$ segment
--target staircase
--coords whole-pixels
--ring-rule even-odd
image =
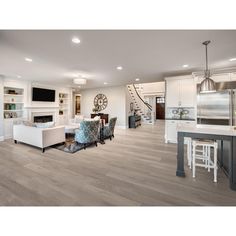
[[[141,116],[142,120],[143,123],[148,124],[153,124],[154,122],[153,116],[152,107],[149,103],[145,102],[143,97],[142,96],[142,89],[141,85],[137,85],[133,84],[131,85],[127,85],[127,88],[130,95],[133,103],[134,103],[134,107],[136,114]]]

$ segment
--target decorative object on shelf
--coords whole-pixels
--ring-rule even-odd
[[[15,110],[16,108],[16,104],[10,104],[10,110]]]
[[[98,107],[98,111],[104,110],[107,106],[108,102],[108,101],[107,97],[103,94],[97,94],[94,99],[94,106],[97,107]]]
[[[60,99],[60,104],[63,104],[63,99]]]
[[[5,104],[5,110],[10,110],[10,104]]]
[[[12,112],[12,118],[17,118],[17,113],[16,112]]]
[[[4,118],[6,119],[10,118],[10,114],[8,113],[4,113]]]
[[[201,44],[205,45],[206,53],[206,68],[204,72],[204,80],[201,82],[200,87],[200,93],[207,93],[214,92],[216,91],[216,87],[215,83],[210,77],[210,70],[208,68],[208,53],[207,48],[208,44],[212,41],[206,41]]]
[[[59,110],[59,115],[63,115],[63,110]]]
[[[5,119],[16,118],[18,117],[16,112],[6,112],[5,111],[4,116]]]
[[[8,94],[10,94],[17,95],[18,93],[17,94],[15,90],[8,90]]]
[[[11,102],[14,102],[15,101],[14,98],[11,98]]]

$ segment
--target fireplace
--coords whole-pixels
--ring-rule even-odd
[[[49,122],[53,121],[53,116],[51,115],[46,115],[44,116],[34,116],[34,122],[37,123],[42,123]]]

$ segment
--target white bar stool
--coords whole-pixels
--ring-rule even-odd
[[[192,138],[190,137],[186,137],[184,138],[186,145],[187,143],[187,159],[189,168],[192,169]],[[205,150],[203,149],[204,150],[198,149],[198,150],[196,149],[198,153],[202,153],[202,155]]]
[[[214,182],[217,182],[217,150],[218,146],[216,141],[208,140],[192,140],[192,172],[193,178],[195,178],[196,170],[196,166],[207,168],[209,173],[210,171],[210,169],[214,169]],[[211,158],[211,148],[213,148],[213,161]],[[201,160],[204,162],[202,163],[196,162],[196,160]]]

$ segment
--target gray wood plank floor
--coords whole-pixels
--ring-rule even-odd
[[[50,148],[43,154],[39,149],[23,144],[14,144],[12,140],[0,142],[0,206],[11,206],[139,206],[198,205],[236,205],[236,192],[230,190],[228,180],[223,172],[219,169],[218,183],[213,183],[213,172],[209,173],[201,168],[197,169],[196,179],[192,179],[190,170],[186,167],[186,178],[175,177],[176,165],[176,144],[164,144],[164,122],[158,121],[156,125],[144,125],[136,129],[116,130],[113,141],[107,140],[105,145],[99,145],[71,154]]]

